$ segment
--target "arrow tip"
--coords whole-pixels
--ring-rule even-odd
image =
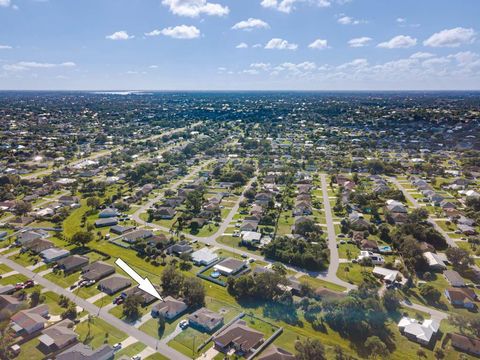
[[[163,301],[162,297],[160,295],[156,289],[148,278],[146,278],[139,284],[138,288],[144,291],[157,298],[158,299]]]

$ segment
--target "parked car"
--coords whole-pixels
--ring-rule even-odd
[[[25,288],[24,284],[22,283],[17,283],[15,286],[15,291],[22,290]]]
[[[183,319],[185,320],[180,321],[179,324],[180,328],[183,329],[187,328],[189,324],[187,320]]]
[[[141,356],[137,355],[132,357],[131,356],[131,360],[141,360]]]
[[[117,343],[113,345],[113,349],[114,351],[118,351],[122,348],[122,344],[121,343]]]
[[[33,280],[29,279],[30,280],[25,281],[23,285],[24,285],[24,288],[30,288],[35,286],[35,284]]]

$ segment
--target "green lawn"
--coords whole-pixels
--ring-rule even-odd
[[[46,275],[45,274],[45,279],[49,280],[64,288],[68,288],[78,280],[81,272],[77,272],[64,276],[63,272],[53,273],[53,272]]]
[[[346,290],[347,289],[339,285],[320,279],[311,277],[307,275],[302,276],[298,279],[301,281],[305,281],[315,288],[323,287],[335,291],[342,292]]]
[[[8,273],[12,271],[13,270],[6,265],[2,263],[0,263],[0,275]]]
[[[146,347],[147,346],[140,342],[136,342],[136,343],[130,345],[115,354],[115,359],[118,359],[124,355],[130,358],[131,357],[139,353],[145,349]]]
[[[45,358],[45,354],[38,349],[37,346],[38,346],[40,342],[38,338],[34,338],[21,345],[21,350],[20,355],[15,359],[22,360],[26,360],[41,359]]]
[[[210,335],[206,333],[203,333],[193,328],[189,327],[180,333],[172,340],[167,345],[181,352],[187,356],[192,357],[197,355],[196,350],[198,346],[208,339]]]
[[[108,323],[99,318],[94,317],[89,325],[88,320],[82,322],[76,326],[75,330],[79,336],[79,340],[95,349],[99,347],[105,343],[112,345],[116,343],[120,342],[126,339],[127,335]]]
[[[24,282],[29,279],[25,276],[21,274],[15,274],[4,278],[0,279],[0,285],[13,285],[20,282]]]
[[[169,360],[168,358],[159,353],[155,353],[151,355],[146,358],[145,360]]]
[[[341,279],[350,283],[358,285],[362,283],[364,278],[364,274],[362,272],[362,268],[359,264],[345,263],[341,263],[337,272],[337,276]],[[365,268],[366,272],[371,272],[371,268]],[[344,269],[348,269],[347,271]]]

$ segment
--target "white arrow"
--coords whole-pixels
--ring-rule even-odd
[[[135,281],[139,284],[138,288],[163,301],[162,297],[160,295],[153,285],[147,277],[143,278],[133,269],[126,263],[122,259],[118,258],[115,262],[116,266],[117,265],[123,270]]]

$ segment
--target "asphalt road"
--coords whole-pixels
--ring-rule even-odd
[[[389,177],[388,179],[400,190],[401,190],[407,199],[413,204],[414,208],[421,208],[421,207],[417,200],[402,186],[397,179],[393,177]],[[458,246],[455,240],[450,237],[448,233],[446,233],[430,216],[427,221],[445,238],[448,244],[452,247],[458,247]]]
[[[321,279],[337,284],[346,288],[350,290],[358,288],[357,286],[344,281],[338,278],[336,274],[338,270],[339,264],[339,259],[336,236],[335,229],[333,222],[332,214],[328,192],[326,174],[320,174],[322,188],[323,200],[323,204],[325,212],[326,221],[327,229],[328,243],[328,247],[330,252],[330,260],[328,270],[324,272],[317,276],[317,278]]]
[[[167,357],[171,359],[180,360],[188,360],[189,358],[181,353],[169,347],[160,341],[137,329],[133,326],[119,319],[94,305],[63,288],[27,269],[13,261],[3,256],[0,256],[0,261],[12,269],[25,276],[34,280],[43,287],[60,295],[64,295],[72,301],[78,306],[89,312],[92,315],[97,316],[111,325],[125,333],[128,336],[134,337],[137,341],[141,342]]]
[[[124,146],[116,146],[116,147],[95,153],[91,155],[81,159],[76,160],[65,165],[65,167],[70,167],[78,164],[86,160],[94,160],[108,155],[113,153],[114,151],[121,150]],[[180,128],[171,130],[166,132],[148,137],[149,138],[135,140],[133,143],[148,141],[152,141],[167,135],[167,136],[175,133],[183,131],[188,128],[184,127],[185,128]],[[56,169],[48,169],[40,171],[29,174],[21,175],[21,179],[31,179],[50,174]],[[193,128],[197,126],[203,122],[199,121],[190,125],[189,128]]]

